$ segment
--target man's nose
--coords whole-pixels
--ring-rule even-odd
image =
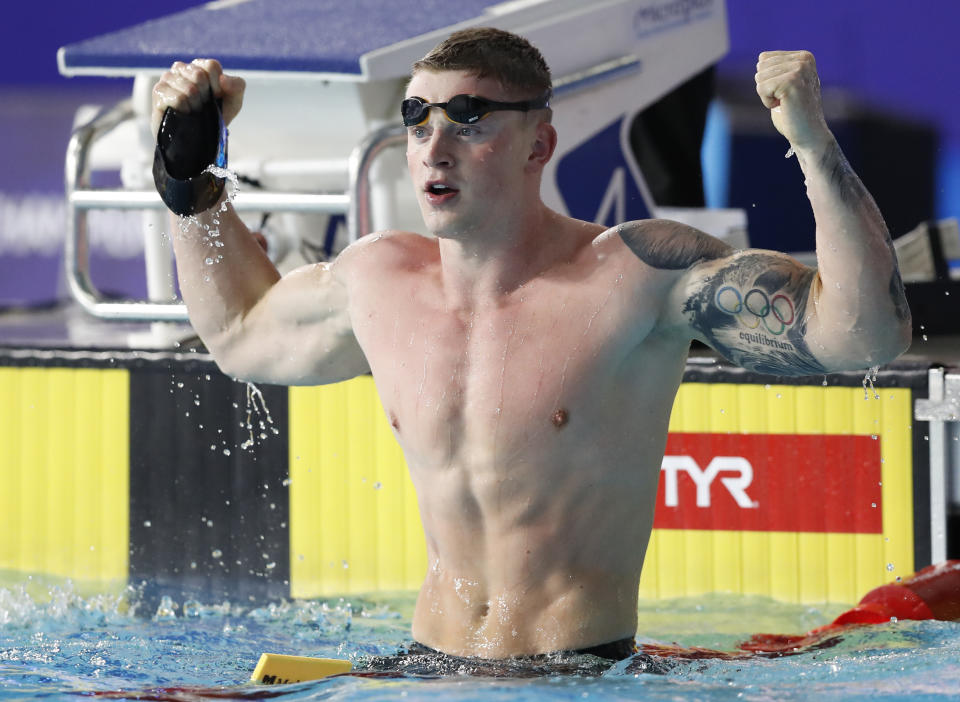
[[[441,118],[431,125],[432,129],[430,136],[425,146],[423,157],[424,164],[429,167],[448,167],[453,165],[454,161],[451,149],[452,141],[448,128],[449,124],[442,116],[431,115],[431,121]]]

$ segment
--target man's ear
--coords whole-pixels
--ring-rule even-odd
[[[542,170],[551,158],[555,150],[557,143],[557,133],[553,125],[545,121],[541,121],[536,126],[533,136],[533,140],[528,158],[527,170],[532,171]]]

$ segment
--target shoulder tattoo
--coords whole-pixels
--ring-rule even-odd
[[[811,284],[817,270],[801,266],[783,257],[761,252],[748,252],[734,258],[706,279],[684,302],[684,311],[693,327],[700,332],[711,347],[733,362],[754,371],[776,375],[806,375],[823,373],[827,370],[811,351],[806,340],[807,305]]]
[[[709,235],[677,222],[662,221],[655,224],[649,222],[620,225],[617,231],[623,241],[639,259],[653,268],[673,270],[688,268],[697,262],[717,259],[731,254],[734,250],[729,245]]]

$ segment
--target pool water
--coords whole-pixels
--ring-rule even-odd
[[[114,594],[81,595],[69,585],[40,586],[33,580],[0,588],[0,700],[71,699],[86,697],[117,699],[249,699],[267,696],[293,700],[342,700],[450,699],[461,702],[473,700],[678,700],[941,699],[945,695],[960,695],[960,624],[941,622],[902,622],[856,629],[834,646],[789,657],[682,661],[661,675],[631,673],[621,663],[599,677],[586,674],[556,674],[532,678],[475,677],[455,672],[441,677],[373,678],[343,677],[276,687],[255,686],[247,681],[262,651],[350,659],[360,663],[371,656],[391,654],[408,642],[414,592],[316,601],[281,602],[258,606],[165,599],[147,610],[143,598],[132,587]],[[641,603],[639,640],[730,650],[754,632],[800,633],[830,621],[843,607],[802,607],[756,597],[715,595]],[[209,690],[173,690],[205,685]]]

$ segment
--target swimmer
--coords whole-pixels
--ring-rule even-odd
[[[689,226],[666,220],[627,221],[611,229],[562,215],[543,205],[540,178],[558,143],[551,119],[549,70],[537,49],[520,37],[494,29],[474,28],[453,34],[414,65],[401,110],[407,129],[407,163],[429,237],[405,231],[380,231],[349,246],[333,262],[310,265],[281,276],[229,204],[198,215],[200,227],[218,217],[223,259],[216,267],[203,264],[210,251],[196,228],[174,238],[180,286],[194,327],[224,372],[238,378],[282,384],[324,385],[372,372],[385,413],[403,450],[418,497],[429,563],[413,616],[412,635],[417,644],[450,656],[501,659],[594,649],[628,651],[638,626],[638,584],[652,524],[668,421],[691,341],[696,338],[745,368],[783,376],[821,374],[884,364],[905,351],[911,336],[910,316],[888,230],[875,203],[846,160],[823,118],[815,59],[808,51],[761,53],[755,76],[759,98],[800,163],[816,222],[818,268],[808,268],[781,252],[738,250]],[[174,64],[154,87],[154,129],[166,108],[196,110],[212,86],[228,123],[240,112],[245,86],[212,59]]]

